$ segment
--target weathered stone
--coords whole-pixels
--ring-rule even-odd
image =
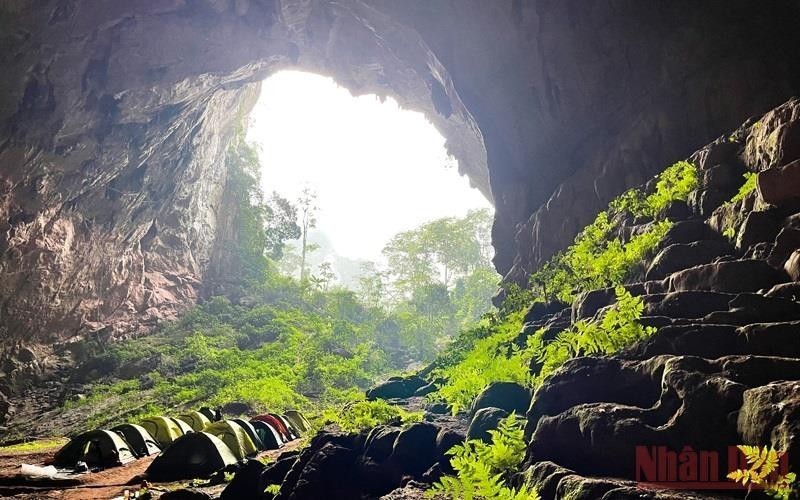
[[[770,265],[778,269],[783,268],[784,264],[789,257],[795,250],[800,249],[800,230],[793,228],[783,228],[775,239],[775,243],[771,250],[767,260]]]
[[[753,443],[763,446],[771,446],[782,452],[786,452],[790,460],[800,452],[800,381],[780,381],[745,391],[742,407],[738,415],[737,425],[742,443]]]
[[[759,197],[764,203],[772,205],[780,205],[788,201],[793,200],[799,196],[800,190],[800,159],[780,168],[771,168],[759,173],[757,179],[757,185]]]
[[[488,432],[497,428],[501,420],[509,415],[509,412],[498,408],[480,408],[473,416],[468,429],[466,439],[479,439],[487,442],[491,441],[491,436]]]
[[[670,280],[669,290],[673,292],[705,290],[719,292],[753,292],[762,289],[768,289],[778,283],[785,282],[787,278],[786,273],[774,269],[762,260],[738,260],[698,266],[672,274]]]
[[[781,229],[779,221],[775,219],[774,215],[769,212],[750,212],[745,218],[738,232],[736,244],[738,249],[746,250],[752,246],[762,242],[772,243],[776,238]]]
[[[428,382],[417,376],[413,376],[404,378],[396,377],[376,386],[366,392],[367,399],[383,399],[406,398],[413,396],[416,391],[422,387],[428,385]]]
[[[655,256],[646,274],[646,280],[657,280],[662,279],[675,272],[711,262],[716,258],[725,255],[729,255],[733,250],[727,242],[719,240],[702,240],[687,244],[674,244],[665,248]]]
[[[786,272],[791,279],[796,281],[800,280],[800,250],[795,250],[789,257],[786,261],[783,267]]]
[[[491,407],[499,408],[509,413],[514,412],[518,415],[523,415],[527,410],[530,404],[531,397],[531,393],[529,389],[519,384],[511,382],[493,382],[476,397],[471,406],[471,416],[481,409]]]

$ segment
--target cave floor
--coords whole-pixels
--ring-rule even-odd
[[[34,464],[47,464],[59,448],[52,448],[34,452],[16,452],[0,453],[0,497],[20,499],[102,500],[122,498],[125,490],[137,491],[146,470],[155,457],[145,457],[121,467],[110,468],[94,473],[83,474],[73,480],[58,482],[52,481],[48,483],[31,481],[18,475],[21,463]],[[169,491],[189,486],[189,481],[162,483],[151,482],[150,493],[156,498]],[[283,452],[295,450],[301,446],[301,439],[287,443],[282,449],[266,451],[258,455],[259,459],[273,461]],[[193,488],[216,498],[227,484],[221,484],[207,487],[199,486]],[[198,485],[205,481],[196,481]]]

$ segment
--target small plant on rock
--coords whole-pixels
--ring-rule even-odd
[[[455,500],[489,499],[506,500],[536,500],[540,498],[535,489],[528,487],[512,488],[506,484],[507,475],[519,466],[523,460],[526,447],[523,430],[513,413],[500,422],[497,430],[491,430],[491,443],[487,444],[480,440],[468,440],[462,445],[456,445],[446,453],[451,456],[451,464],[457,476],[445,476],[440,479],[427,494],[428,498],[443,497]]]
[[[790,472],[770,480],[770,476],[779,469],[780,453],[771,447],[765,447],[741,445],[736,447],[744,454],[749,466],[747,469],[738,469],[726,475],[730,479],[747,487],[758,486],[763,487],[768,496],[782,500],[788,500],[793,496],[792,486],[796,478],[795,474]]]

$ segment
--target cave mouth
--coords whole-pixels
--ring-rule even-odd
[[[248,117],[247,141],[257,146],[261,167],[260,184],[265,197],[276,195],[296,203],[306,189],[315,195],[316,225],[308,235],[319,248],[310,264],[317,267],[324,262],[331,263],[341,285],[354,285],[353,270],[367,263],[384,264],[382,249],[397,234],[445,217],[461,217],[474,210],[493,210],[492,204],[458,169],[458,160],[447,151],[445,138],[423,113],[404,109],[395,99],[374,94],[355,95],[331,78],[316,73],[294,70],[285,70],[273,74],[261,83],[261,92]],[[299,250],[299,239],[288,244],[290,253]]]

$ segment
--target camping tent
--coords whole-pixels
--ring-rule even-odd
[[[155,439],[141,426],[134,424],[127,423],[115,427],[111,430],[118,434],[130,445],[131,449],[137,457],[147,456],[153,454],[157,454],[161,451]]]
[[[253,442],[258,450],[264,450],[266,449],[257,434],[253,426],[248,422],[240,418],[235,418],[231,420],[239,425],[247,434]]]
[[[173,419],[167,417],[159,416],[157,417],[151,417],[139,423],[157,442],[163,448],[167,446],[185,433]]]
[[[172,417],[168,417],[166,418],[170,419],[175,422],[175,424],[179,427],[181,431],[181,435],[186,434],[193,432],[194,432],[192,428],[189,424],[182,420],[177,418]]]
[[[261,441],[264,449],[267,450],[272,450],[281,448],[284,444],[277,430],[269,424],[260,420],[251,420],[251,424],[255,430],[257,435]]]
[[[287,420],[302,434],[308,433],[311,429],[311,425],[307,419],[298,411],[294,410],[288,410],[284,415]]]
[[[211,422],[215,422],[221,420],[221,412],[219,409],[213,410],[208,407],[201,407],[198,411],[206,417]]]
[[[265,422],[272,426],[276,430],[277,430],[283,442],[287,442],[291,440],[289,432],[282,421],[271,414],[263,414],[255,417],[251,420],[257,420]]]
[[[74,438],[56,453],[54,459],[54,465],[61,467],[73,467],[78,461],[82,461],[91,467],[111,467],[125,464],[136,459],[128,444],[117,433],[106,430],[94,430],[82,434]]]
[[[288,432],[289,440],[293,440],[299,438],[299,433],[289,421],[282,415],[273,413],[269,415],[271,415],[280,421]]]
[[[170,481],[186,479],[205,478],[227,466],[235,464],[237,461],[226,444],[214,436],[205,432],[188,433],[178,438],[155,459],[148,468],[146,472],[149,477],[153,479]]]
[[[249,455],[255,455],[258,451],[258,449],[246,432],[241,426],[229,420],[224,420],[210,425],[204,431],[217,437],[227,445],[237,460],[242,460]]]
[[[210,424],[210,420],[202,413],[198,411],[193,411],[181,415],[177,418],[186,423],[191,427],[193,431],[198,432],[203,430],[206,426]]]

